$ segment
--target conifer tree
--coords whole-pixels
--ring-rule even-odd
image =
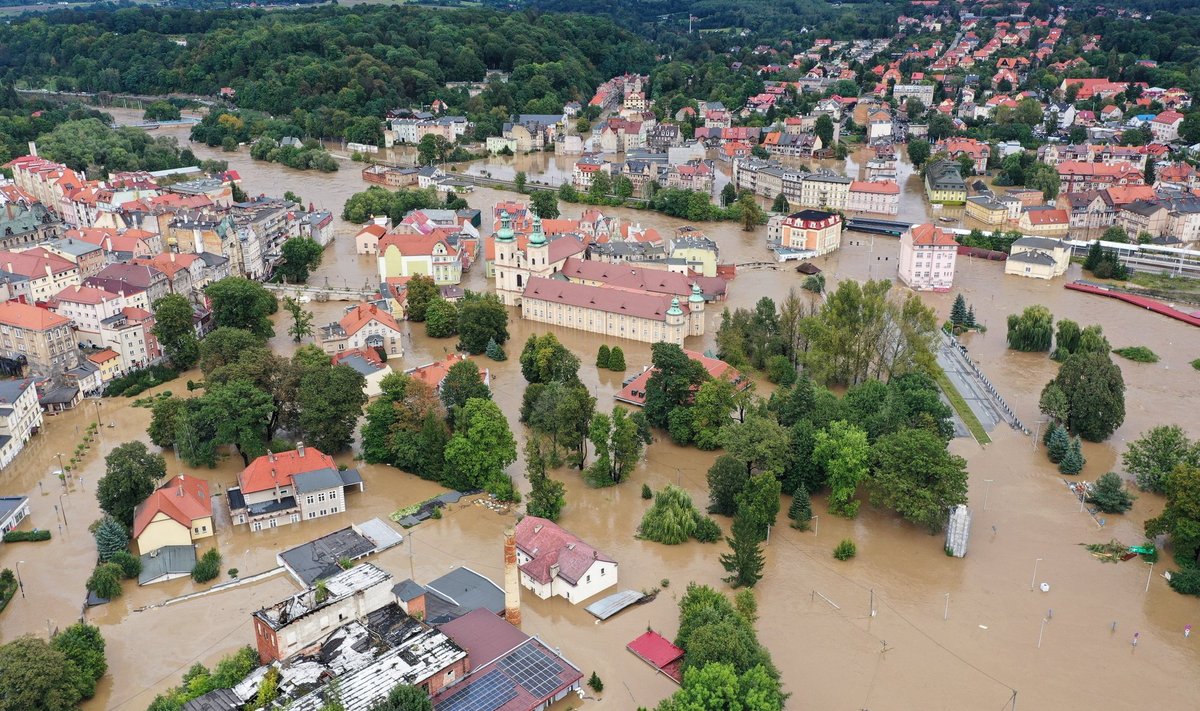
[[[490,339],[485,349],[485,354],[494,361],[503,361],[507,359],[507,355],[501,346],[494,339]]]
[[[611,349],[608,363],[608,367],[610,370],[622,372],[626,370],[626,365],[624,355],[622,350],[619,346],[615,346]]]
[[[956,326],[962,326],[967,325],[968,317],[967,305],[965,299],[961,293],[957,295],[950,313],[950,322]]]
[[[100,520],[95,531],[95,536],[99,557],[102,562],[107,562],[115,553],[128,550],[128,537],[124,527],[111,516],[106,516]]]
[[[1077,436],[1070,444],[1069,448],[1066,454],[1059,463],[1059,469],[1061,473],[1071,475],[1078,474],[1083,468],[1086,462],[1082,454],[1081,445],[1081,441]]]
[[[970,328],[975,328],[977,325],[976,316],[974,311],[973,306],[969,306],[967,312],[967,319],[965,325]]]
[[[1067,456],[1071,449],[1071,444],[1070,439],[1065,428],[1060,426],[1055,429],[1047,444],[1047,454],[1051,462],[1058,464]]]
[[[610,358],[610,349],[606,344],[602,344],[599,348],[596,361],[596,367],[605,369],[609,368]]]
[[[1057,421],[1051,419],[1042,437],[1042,442],[1044,446],[1048,446],[1051,440],[1054,435],[1054,431],[1060,427]]]
[[[812,518],[811,498],[807,490],[804,486],[798,486],[794,492],[791,506],[789,507],[788,516],[792,521],[792,527],[802,530],[807,530]]]
[[[761,579],[765,560],[760,544],[760,540],[751,517],[739,515],[734,518],[732,529],[732,537],[727,538],[731,551],[720,558],[721,564],[730,575],[723,579],[735,588],[744,587],[752,587]]]

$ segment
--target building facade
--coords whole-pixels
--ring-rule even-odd
[[[923,224],[912,228],[902,235],[899,262],[899,278],[912,289],[919,291],[947,291],[952,288],[958,245],[952,235],[931,224]]]

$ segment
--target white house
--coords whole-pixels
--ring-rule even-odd
[[[547,519],[527,515],[516,526],[517,554],[521,585],[543,599],[557,595],[563,597],[573,604],[577,604],[618,583],[618,566],[615,560],[584,542]]]
[[[40,428],[43,422],[43,413],[34,384],[34,378],[0,381],[0,469],[7,467],[28,442],[35,430]]]
[[[28,498],[21,496],[0,497],[0,535],[15,529],[30,513]]]
[[[1044,279],[1050,279],[1065,274],[1069,266],[1071,249],[1063,240],[1031,236],[1017,239],[1012,246],[1010,255],[1005,264],[1005,274]]]
[[[931,224],[922,224],[914,227],[904,233],[901,237],[899,276],[904,283],[914,290],[948,291],[952,287],[957,253],[957,242],[951,234]]]

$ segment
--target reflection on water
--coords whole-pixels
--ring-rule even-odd
[[[1200,652],[1181,630],[1198,621],[1195,599],[1176,595],[1156,576],[1145,594],[1146,567],[1138,562],[1102,566],[1076,544],[1117,538],[1128,544],[1140,542],[1142,523],[1161,509],[1161,498],[1143,494],[1130,516],[1109,516],[1103,531],[1067,495],[1055,470],[1025,436],[1000,428],[987,448],[957,439],[951,448],[969,460],[974,529],[966,559],[946,558],[941,540],[866,505],[853,522],[829,516],[822,500],[815,501],[816,532],[796,532],[781,518],[768,544],[766,576],[758,587],[761,639],[772,651],[796,708],[999,709],[1017,688],[1022,709],[1193,708],[1200,686],[1195,670]],[[568,469],[554,473],[568,485],[563,525],[621,561],[622,588],[644,589],[671,581],[658,600],[601,624],[564,600],[524,599],[524,630],[545,636],[588,674],[594,669],[607,683],[599,708],[628,709],[655,704],[674,688],[622,648],[648,626],[672,636],[676,628],[676,600],[689,580],[725,588],[716,558],[725,545],[694,543],[670,547],[632,539],[646,503],[640,499],[640,485],[680,484],[699,502],[706,501],[705,473],[714,456],[659,441],[625,486],[593,491]],[[1199,436],[1193,414],[1200,387],[1187,362],[1200,355],[1200,335],[1181,323],[1063,289],[1062,283],[1003,277],[1001,264],[967,259],[961,262],[955,284],[990,330],[966,339],[971,353],[1024,422],[1037,422],[1037,396],[1056,366],[1044,356],[1008,352],[1004,339],[1005,316],[1034,303],[1046,304],[1059,317],[1101,324],[1114,346],[1147,345],[1163,358],[1157,365],[1120,362],[1128,385],[1126,422],[1107,443],[1085,445],[1087,479],[1113,468],[1123,444],[1154,424],[1174,421]],[[51,543],[0,545],[0,567],[20,566],[28,598],[16,598],[0,618],[4,640],[68,624],[79,617],[83,586],[96,556],[86,525],[99,516],[93,495],[104,453],[125,440],[143,437],[150,413],[123,399],[103,401],[100,445],[84,462],[78,482],[62,497],[70,528],[58,536],[54,507],[62,488],[51,476],[54,454],[74,445],[77,429],[96,416],[86,407],[49,420],[44,431],[3,475],[5,494],[27,494],[33,499],[33,524],[56,531]],[[248,614],[294,589],[283,576],[194,601],[137,611],[195,588],[187,578],[142,589],[127,585],[124,598],[86,614],[107,636],[110,671],[88,709],[140,709],[196,660],[208,663],[253,639]],[[243,575],[273,567],[275,553],[291,545],[437,494],[441,487],[389,468],[365,465],[344,452],[337,460],[362,470],[367,490],[350,495],[347,514],[251,534],[244,528],[217,533],[225,569],[237,566]],[[430,579],[459,564],[500,580],[502,528],[513,519],[467,503],[413,530],[413,558],[405,545],[382,554],[377,562],[399,578]],[[353,165],[334,175],[307,174],[196,146],[198,156],[226,159],[241,172],[247,193],[291,191],[336,214],[348,195],[365,187]],[[832,280],[894,277],[898,244],[889,238],[848,234],[842,251],[816,261]],[[482,361],[493,372],[494,397],[515,426],[524,383],[515,354],[533,329],[513,316],[508,362]],[[344,224],[313,279],[356,284],[374,274],[374,260],[353,255],[353,225]],[[750,306],[763,295],[779,299],[801,279],[790,267],[741,273],[732,286],[729,307]],[[607,410],[623,376],[587,366],[601,341],[585,333],[555,331],[584,361],[581,376]],[[747,233],[726,223],[704,226],[730,263],[766,260],[764,229]],[[407,368],[442,357],[454,343],[428,339],[419,324],[404,324],[412,333],[402,365]],[[660,215],[617,208],[612,214],[668,232],[683,223]],[[204,475],[222,492],[233,482],[241,461],[235,455]],[[909,175],[902,212],[906,219],[929,219]],[[543,155],[513,157],[512,165],[563,171],[564,159]],[[829,554],[844,536],[857,540],[859,556],[843,564]],[[648,345],[622,342],[631,371],[648,361]],[[310,304],[319,325],[335,318],[345,304]],[[482,188],[467,199],[485,212],[501,194]],[[707,336],[687,344],[699,350],[711,348],[719,316],[714,308]],[[274,347],[290,353],[285,315],[279,315]],[[945,318],[954,295],[921,295]],[[1038,580],[1050,583],[1050,593],[1030,592],[1028,580],[1039,557]],[[485,288],[482,268],[467,277],[467,288]],[[1041,649],[1035,648],[1041,620],[1052,609]],[[159,388],[182,394],[188,375]],[[169,474],[183,469],[167,451]],[[1134,632],[1142,633],[1136,652],[1128,643]],[[872,590],[878,615],[870,617]]]

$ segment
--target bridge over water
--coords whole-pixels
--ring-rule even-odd
[[[313,301],[317,302],[340,301],[364,301],[372,298],[379,292],[376,288],[365,286],[361,288],[346,286],[281,284],[277,283],[264,283],[265,288],[281,299],[289,296],[302,302]]]

